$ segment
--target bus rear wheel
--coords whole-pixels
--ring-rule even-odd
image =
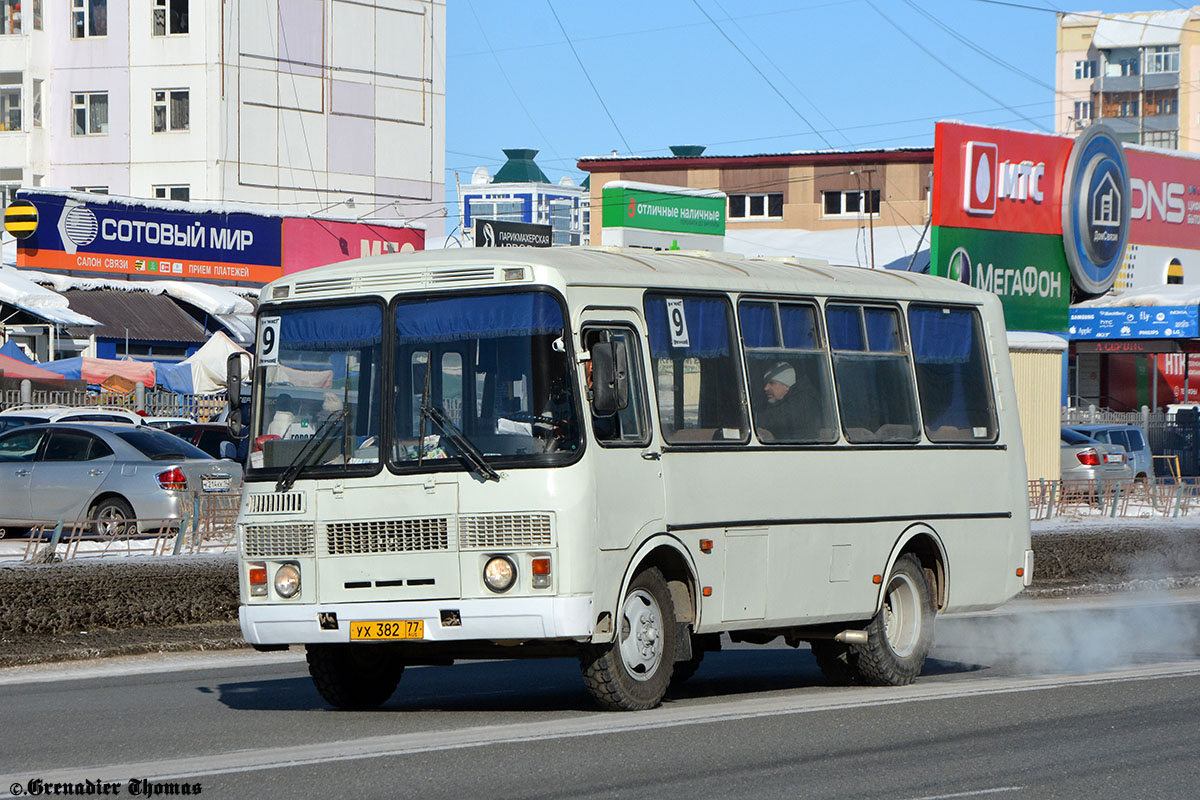
[[[394,692],[403,672],[403,664],[390,656],[388,648],[369,644],[307,644],[306,656],[310,674],[319,693],[330,705],[342,710],[367,710],[377,708],[389,699]]]
[[[591,647],[581,656],[581,667],[586,687],[599,705],[610,710],[643,710],[658,706],[671,681],[674,666],[676,626],[674,610],[669,589],[659,569],[649,568],[638,573],[631,582],[618,614],[616,635],[612,642]]]
[[[913,554],[905,554],[897,560],[887,583],[881,608],[866,628],[868,635],[867,643],[849,645],[849,663],[853,665],[857,682],[873,685],[906,685],[913,682],[920,673],[932,644],[932,631],[935,614],[931,591],[920,563]]]

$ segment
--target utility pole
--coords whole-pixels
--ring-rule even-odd
[[[873,185],[872,176],[875,171],[874,167],[863,170],[868,175],[868,192],[866,200],[866,204],[868,211],[870,250],[870,268],[875,270],[875,259],[873,233],[873,218],[876,211],[875,205],[873,199]]]

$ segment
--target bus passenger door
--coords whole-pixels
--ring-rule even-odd
[[[636,311],[585,312],[581,333],[583,348],[590,351],[591,345],[603,341],[623,342],[628,355],[629,405],[611,416],[594,416],[588,403],[584,411],[590,418],[591,440],[588,445],[594,475],[598,540],[600,549],[623,549],[630,546],[638,532],[649,526],[663,526],[664,498],[659,450],[653,447],[653,432],[650,419],[645,367],[647,360],[643,337],[638,334]],[[590,364],[585,363],[585,384],[590,386]]]

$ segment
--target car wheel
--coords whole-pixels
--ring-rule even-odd
[[[117,497],[111,497],[105,499],[92,508],[89,518],[95,521],[94,526],[95,533],[100,536],[115,537],[128,535],[136,529],[136,524],[129,521],[135,519],[134,510],[124,499]]]

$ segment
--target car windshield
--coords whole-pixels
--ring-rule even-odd
[[[178,437],[168,433],[147,427],[139,427],[134,429],[113,431],[115,436],[127,443],[152,460],[163,460],[185,458],[195,458],[206,459],[210,458],[206,453]]]
[[[422,405],[439,411],[485,461],[551,463],[568,457],[580,447],[575,398],[569,373],[563,317],[560,305],[551,295],[539,291],[462,297],[421,298],[399,302],[395,309],[396,340],[394,422],[390,459],[400,467],[454,465],[472,457],[454,444],[454,430],[448,431],[421,412]]]
[[[361,303],[321,307],[264,308],[260,324],[260,341],[270,340],[269,353],[260,356],[260,379],[256,381],[249,464],[251,470],[279,473],[300,459],[306,445],[327,422],[335,426],[318,446],[309,449],[298,466],[334,473],[371,471],[380,458],[382,383],[383,306],[378,303]]]

